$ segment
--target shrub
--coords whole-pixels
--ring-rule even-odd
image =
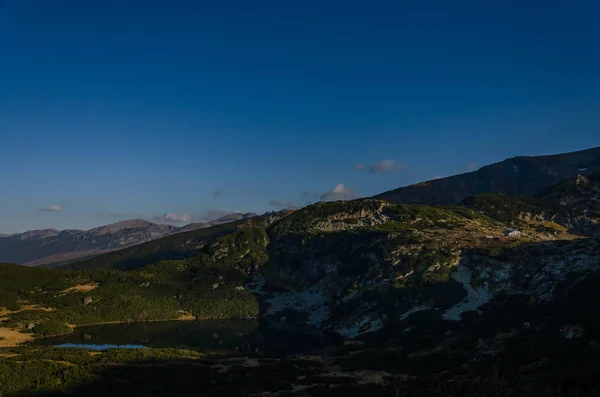
[[[35,334],[43,337],[48,336],[59,335],[69,333],[73,330],[64,323],[58,322],[60,321],[51,320],[36,325],[33,329]]]

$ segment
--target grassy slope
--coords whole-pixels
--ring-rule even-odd
[[[9,264],[0,264],[0,306],[15,311],[25,304],[57,309],[50,311],[31,309],[9,314],[4,326],[17,328],[29,323],[42,324],[33,331],[41,335],[52,334],[52,330],[64,330],[59,324],[72,324],[79,325],[118,321],[143,321],[176,319],[185,314],[201,318],[234,318],[258,316],[258,302],[254,296],[243,289],[248,274],[265,260],[268,239],[263,228],[254,227],[241,230],[219,238],[204,248],[196,257],[184,260],[162,261],[128,272],[111,269],[79,270],[59,270],[23,267]],[[73,286],[97,283],[97,287],[88,291],[68,290]]]

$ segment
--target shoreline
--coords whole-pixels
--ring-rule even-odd
[[[72,334],[76,329],[81,328],[94,326],[123,324],[146,323],[151,323],[175,321],[208,321],[219,320],[223,321],[238,320],[244,321],[259,320],[259,317],[253,317],[228,319],[199,318],[182,316],[182,317],[171,319],[163,319],[140,321],[126,321],[128,320],[102,322],[76,325],[72,324],[66,324],[71,328],[71,332],[54,335],[50,335],[36,338],[34,333],[21,333],[19,329],[8,328],[0,327],[0,336],[1,338],[3,329],[9,338],[0,341],[0,348],[7,348],[25,346],[33,341],[68,335]]]
[[[78,328],[103,325],[120,324],[149,323],[175,321],[223,321],[240,320],[244,321],[255,320],[259,320],[259,317],[237,318],[227,318],[223,319],[207,318],[198,318],[178,317],[180,318],[168,319],[147,320],[143,321],[112,321],[95,323],[75,325],[71,324],[67,324],[74,330]],[[60,335],[53,335],[51,336],[47,336],[42,338],[46,338]],[[64,335],[69,335],[67,334],[61,334]]]

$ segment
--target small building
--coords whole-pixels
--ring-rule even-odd
[[[517,238],[521,236],[521,232],[519,230],[513,229],[515,230],[510,230],[506,232],[506,236],[510,237],[511,238]]]

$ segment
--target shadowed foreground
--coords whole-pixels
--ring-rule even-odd
[[[418,357],[403,354],[400,347],[377,347],[373,345],[349,345],[313,355],[272,358],[257,356],[211,356],[189,351],[166,349],[147,349],[135,350],[119,349],[97,352],[81,349],[60,349],[44,347],[25,347],[3,350],[0,354],[0,390],[3,396],[62,396],[75,395],[98,396],[398,396],[598,396],[600,391],[600,362],[596,354],[586,354],[582,346],[549,354],[545,359],[536,360],[533,352],[519,354],[523,345],[514,344],[504,355],[471,363],[463,360],[472,353],[467,351],[449,356],[447,352]]]

